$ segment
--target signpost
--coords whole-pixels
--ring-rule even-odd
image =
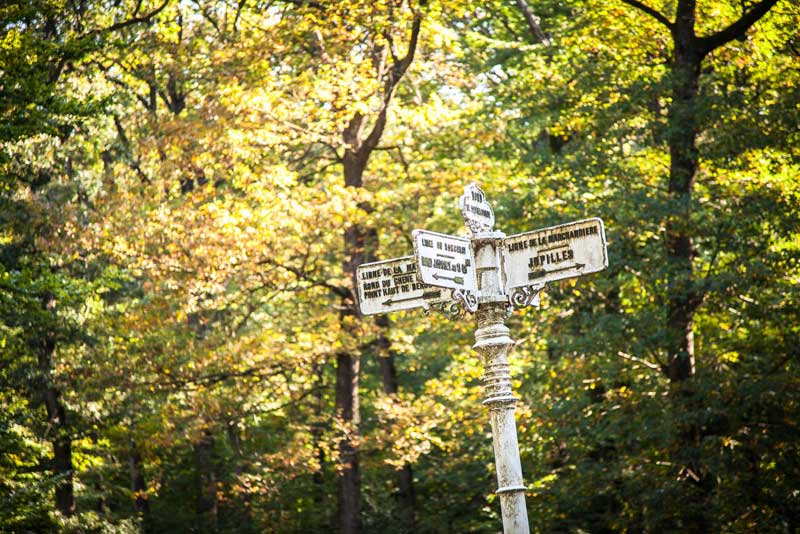
[[[362,315],[370,315],[417,308],[429,306],[451,300],[449,290],[427,285],[419,281],[417,277],[417,263],[414,256],[407,256],[401,258],[385,261],[363,264],[357,268],[358,288],[358,296]]]
[[[605,233],[602,219],[593,218],[510,236],[504,240],[506,252],[504,257],[507,289],[513,289],[537,283],[543,283],[575,277],[600,271],[608,266],[606,251]]]
[[[362,265],[357,270],[359,303],[362,314],[367,315],[417,308],[442,310],[456,317],[472,311],[476,319],[475,343],[473,347],[483,360],[485,400],[491,422],[499,496],[505,534],[529,534],[529,529],[514,413],[517,399],[512,392],[508,353],[514,343],[504,322],[513,309],[538,304],[538,295],[548,282],[581,276],[605,269],[608,265],[604,226],[598,217],[506,237],[504,233],[494,230],[494,213],[484,194],[476,184],[467,185],[459,204],[465,224],[472,235],[469,239],[422,230],[412,231],[415,255]]]
[[[415,255],[419,266],[419,277],[422,282],[440,287],[465,290],[473,293],[477,293],[477,282],[475,274],[472,246],[470,240],[423,230],[413,230],[412,235]]]

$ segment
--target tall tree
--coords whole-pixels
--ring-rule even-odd
[[[671,101],[668,114],[669,175],[667,184],[672,211],[666,222],[665,238],[666,258],[669,265],[667,311],[667,375],[672,382],[682,382],[695,374],[694,319],[695,311],[702,301],[704,289],[694,274],[693,260],[697,253],[693,244],[692,211],[694,186],[700,160],[697,139],[701,131],[698,119],[698,92],[705,57],[735,39],[746,39],[746,32],[776,4],[779,0],[762,0],[749,7],[742,4],[743,14],[722,29],[704,36],[697,36],[697,0],[679,0],[675,7],[675,20],[671,21],[660,12],[637,0],[620,0],[655,19],[669,30],[672,41],[672,56],[669,67],[671,86]]]
[[[363,178],[370,157],[377,147],[386,127],[390,104],[400,82],[413,61],[421,29],[423,14],[418,6],[413,14],[407,40],[402,50],[398,50],[391,33],[375,34],[370,45],[372,49],[370,53],[375,69],[374,76],[379,85],[376,95],[378,102],[377,112],[373,118],[360,110],[353,113],[341,135],[344,148],[341,158],[345,187],[357,189],[364,186]],[[336,410],[348,431],[339,442],[339,451],[341,466],[339,497],[339,530],[345,534],[354,534],[361,530],[359,453],[357,443],[360,420],[359,391],[360,355],[345,351],[337,353],[336,396]],[[345,331],[351,330],[347,325],[349,318],[358,316],[356,268],[370,257],[369,247],[375,248],[376,243],[369,243],[370,235],[375,235],[375,231],[355,222],[346,229],[344,238],[345,256],[343,270],[350,280],[350,287],[342,302]],[[395,23],[393,12],[388,12],[388,23]]]

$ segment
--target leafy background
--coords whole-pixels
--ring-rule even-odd
[[[0,532],[498,532],[500,523],[488,418],[481,404],[481,363],[471,349],[473,325],[411,311],[376,320],[352,314],[351,277],[353,261],[407,255],[413,228],[464,233],[454,202],[468,182],[477,180],[494,206],[499,228],[510,234],[592,216],[604,218],[610,267],[602,273],[549,285],[538,308],[522,310],[509,320],[520,445],[531,527],[534,532],[797,532],[800,513],[800,396],[800,128],[800,8],[795,2],[655,1],[649,6],[671,22],[687,6],[695,9],[697,35],[718,33],[750,10],[771,7],[761,19],[703,57],[691,106],[694,128],[675,119],[674,88],[681,83],[673,30],[629,1],[459,1],[401,2],[35,0],[0,7],[0,405]],[[677,380],[668,372],[676,357],[668,309],[686,295],[701,296],[688,322],[694,341],[694,369]],[[671,190],[671,145],[691,137],[697,143],[691,196]],[[343,445],[359,455],[356,520],[347,528],[342,517]],[[675,232],[690,237],[693,250],[682,264],[668,243]],[[356,387],[343,391],[342,369],[355,369]],[[343,412],[343,393],[358,401],[354,415]],[[367,152],[370,131],[380,138]]]

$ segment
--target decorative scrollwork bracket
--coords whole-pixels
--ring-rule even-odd
[[[460,302],[461,301],[440,301],[428,304],[423,307],[423,314],[426,316],[430,316],[432,312],[441,313],[449,318],[454,319],[461,317],[464,313],[464,309]]]
[[[478,303],[477,298],[472,292],[461,289],[454,289],[451,294],[451,300],[439,301],[426,304],[423,308],[423,315],[430,316],[431,312],[441,313],[452,319],[460,318],[468,312],[473,313],[477,310]]]
[[[462,304],[465,310],[471,313],[476,313],[478,306],[478,300],[476,295],[471,292],[467,290],[461,289],[454,289],[452,292],[453,299]]]
[[[531,285],[516,288],[510,296],[510,304],[515,309],[519,309],[530,306],[539,307],[539,294],[545,286],[545,284],[533,284]]]

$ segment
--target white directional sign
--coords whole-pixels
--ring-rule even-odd
[[[417,265],[414,255],[385,261],[363,264],[357,268],[358,296],[362,314],[369,315],[416,308],[451,300],[450,291],[439,287],[432,287],[420,282],[417,277]]]
[[[515,288],[575,277],[603,270],[608,266],[607,251],[603,221],[597,217],[510,236],[504,240],[505,249],[504,262],[507,290]]]
[[[430,285],[455,289],[461,289],[477,294],[477,284],[471,240],[423,230],[414,230],[412,233],[414,249],[418,267],[418,275],[421,281]]]
[[[493,228],[495,221],[493,210],[486,198],[484,193],[474,182],[465,187],[464,194],[459,199],[459,206],[466,225],[473,234],[488,231]]]

